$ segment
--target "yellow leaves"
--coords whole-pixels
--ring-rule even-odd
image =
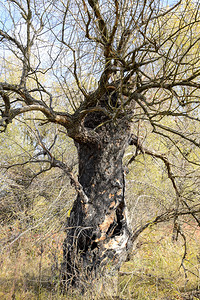
[[[71,209],[69,209],[67,213],[67,217],[69,218],[71,213]]]

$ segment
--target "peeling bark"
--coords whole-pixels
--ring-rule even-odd
[[[79,181],[83,188],[88,200],[86,203],[80,194],[75,201],[67,222],[67,236],[64,245],[64,260],[62,268],[64,285],[66,284],[85,285],[80,282],[90,281],[104,274],[107,264],[111,270],[118,270],[121,264],[127,258],[127,251],[130,246],[130,235],[127,224],[125,212],[125,184],[122,159],[130,137],[130,129],[128,123],[125,118],[116,124],[112,122],[105,124],[98,129],[98,133],[100,137],[101,143],[77,143],[77,148],[79,159]],[[97,119],[102,123],[102,115],[95,113],[87,116],[85,120],[85,126],[94,127],[98,124]]]

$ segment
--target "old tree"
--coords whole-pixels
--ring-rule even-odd
[[[129,163],[133,162],[139,153],[146,153],[162,161],[175,196],[174,205],[160,215],[155,215],[153,222],[160,222],[173,218],[175,224],[179,214],[190,214],[198,222],[199,207],[188,202],[181,195],[181,191],[172,170],[169,153],[156,152],[151,148],[145,148],[145,137],[138,134],[139,124],[144,123],[148,129],[146,134],[152,133],[168,141],[188,162],[199,166],[198,153],[200,138],[195,128],[199,127],[200,50],[199,23],[200,19],[198,3],[178,0],[171,6],[164,1],[116,0],[103,1],[97,0],[61,1],[13,0],[5,1],[1,0],[0,5],[1,12],[0,29],[0,54],[1,60],[0,91],[1,133],[5,131],[16,118],[23,124],[23,120],[34,119],[36,125],[35,137],[38,141],[40,148],[38,154],[30,158],[29,162],[43,162],[49,165],[49,169],[53,167],[61,168],[70,178],[77,192],[77,196],[67,220],[62,269],[62,280],[74,284],[85,278],[93,278],[105,270],[105,265],[109,264],[109,270],[118,269],[129,253],[132,243],[149,223],[144,225],[133,232],[128,227],[125,211],[125,181],[123,159],[126,148],[131,144],[136,153],[130,158]],[[42,139],[38,129],[50,125],[59,127],[60,132],[73,139],[77,149],[79,165],[77,178],[65,161],[60,160],[52,152],[56,137],[51,147],[47,147],[47,140]],[[181,140],[186,141],[188,149],[192,148],[195,154],[191,158],[180,145]],[[185,129],[187,122],[193,124]]]

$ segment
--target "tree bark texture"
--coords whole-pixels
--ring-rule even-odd
[[[80,284],[98,277],[108,270],[118,270],[121,264],[126,258],[127,254],[127,250],[130,246],[129,241],[130,235],[127,224],[125,212],[125,183],[123,166],[122,161],[125,150],[129,142],[130,136],[130,130],[129,123],[124,116],[116,125],[112,122],[108,122],[97,129],[100,137],[100,143],[77,143],[77,148],[79,159],[79,181],[86,196],[83,198],[80,193],[76,199],[67,222],[67,236],[64,243],[63,280],[65,284]],[[85,120],[84,125],[93,128],[102,122],[102,115],[98,112],[89,114]]]

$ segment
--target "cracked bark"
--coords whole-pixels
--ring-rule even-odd
[[[127,251],[130,246],[130,234],[128,229],[125,211],[125,184],[122,159],[130,137],[130,129],[126,118],[119,120],[116,126],[112,121],[98,128],[101,143],[76,143],[79,159],[79,181],[83,188],[88,200],[86,203],[80,194],[75,201],[69,217],[67,221],[67,236],[64,243],[64,259],[62,267],[63,281],[63,285],[70,284],[78,285],[83,287],[85,283],[99,277],[107,271],[107,265],[109,264],[110,273],[117,271],[127,256]],[[85,126],[92,128],[96,127],[97,123],[102,123],[102,115],[96,112],[88,115],[85,120]]]

